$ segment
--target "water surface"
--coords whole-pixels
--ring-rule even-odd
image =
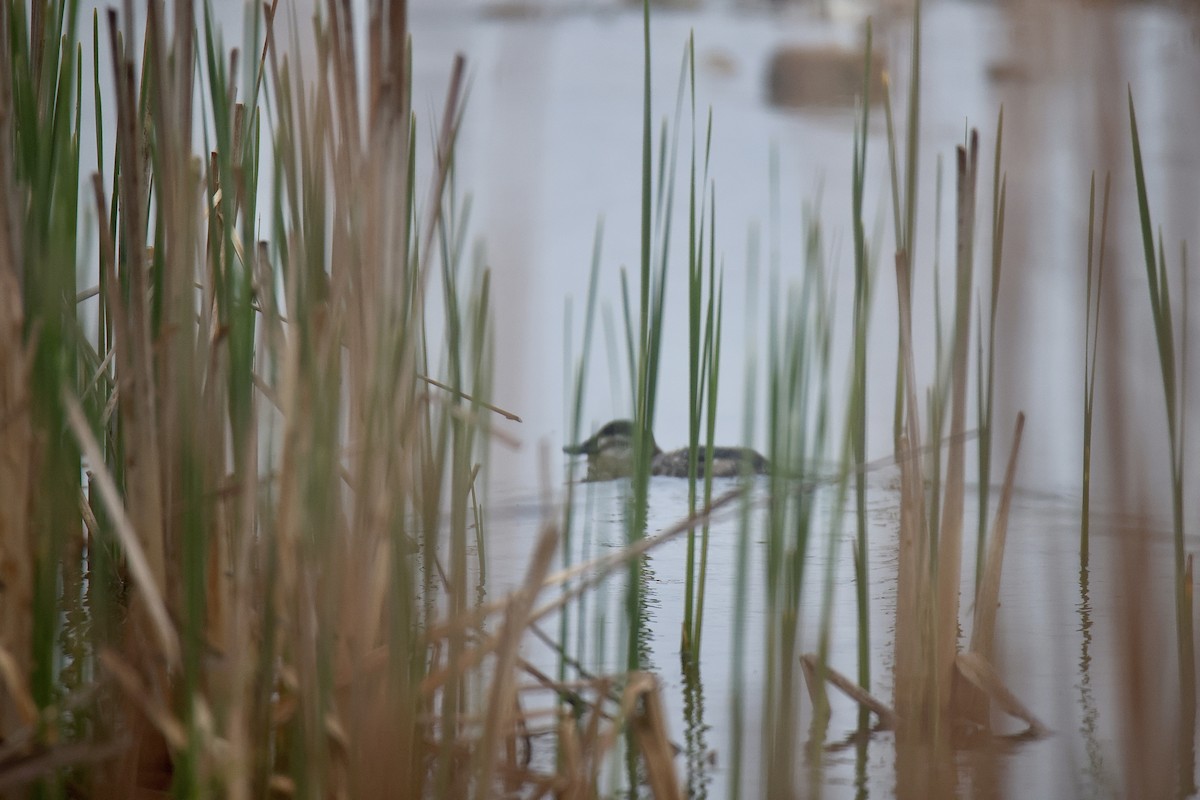
[[[919,372],[929,375],[934,265],[948,288],[953,257],[952,181],[944,179],[939,240],[934,239],[937,164],[977,125],[983,138],[978,264],[990,255],[991,165],[998,109],[1004,103],[1009,208],[998,331],[995,465],[999,475],[1015,412],[1025,409],[1028,421],[1004,567],[996,648],[998,669],[1014,692],[1054,731],[1046,740],[1009,742],[999,758],[999,789],[1009,797],[1113,797],[1122,795],[1121,614],[1135,590],[1162,621],[1148,631],[1158,687],[1176,687],[1165,427],[1131,187],[1125,85],[1135,90],[1156,216],[1174,238],[1191,234],[1200,207],[1197,152],[1179,132],[1195,129],[1194,80],[1198,56],[1188,20],[1160,7],[1007,15],[991,4],[929,3],[924,24],[916,335]],[[501,19],[473,4],[413,7],[418,107],[439,105],[451,50],[467,53],[472,72],[471,100],[458,160],[498,293],[496,401],[522,414],[520,451],[497,450],[492,472],[491,594],[517,584],[536,528],[540,442],[555,464],[565,433],[567,376],[577,358],[592,239],[600,215],[604,221],[600,306],[619,320],[619,269],[638,265],[643,20],[637,11],[603,4]],[[718,189],[718,248],[726,271],[726,312],[718,439],[740,442],[751,362],[762,380],[769,283],[748,283],[747,239],[758,236],[761,276],[777,267],[785,283],[801,274],[803,220],[816,214],[826,230],[827,260],[844,302],[835,343],[835,397],[846,375],[852,256],[849,235],[852,109],[782,110],[767,105],[764,75],[772,51],[784,42],[861,47],[861,27],[855,18],[819,19],[802,10],[719,7],[654,15],[654,118],[672,118],[684,42],[696,35],[698,115],[714,110],[712,176]],[[713,526],[701,686],[688,690],[678,658],[686,545],[681,537],[646,558],[644,580],[649,620],[643,644],[646,665],[663,680],[681,767],[693,796],[727,797],[732,744],[732,659],[743,658],[746,796],[759,796],[760,702],[764,677],[763,521],[757,512],[748,529],[750,590],[743,649],[734,647],[738,525],[734,514]],[[1120,374],[1101,387],[1099,425],[1124,409],[1125,438],[1096,437],[1092,562],[1082,570],[1079,557],[1083,295],[1088,180],[1093,169],[1115,173],[1108,291],[1122,313],[1121,341],[1106,328],[1106,368]],[[896,324],[890,200],[882,111],[874,107],[868,146],[868,230],[880,230],[881,267],[871,328],[868,453],[889,452]],[[890,698],[898,503],[893,469],[871,476],[868,510],[873,690]],[[655,433],[665,447],[686,442],[686,312],[683,267],[673,267]],[[828,750],[819,764],[825,796],[891,796],[896,789],[893,737],[875,734],[861,755],[852,747]],[[624,544],[624,482],[588,485],[579,495],[571,562]],[[596,670],[621,670],[622,577],[588,599],[583,658]],[[630,413],[622,344],[611,357],[598,326],[583,414],[593,425]],[[849,512],[835,548],[832,664],[846,674],[855,673],[855,624]],[[874,35],[890,65],[900,125],[908,77],[909,24],[881,21]],[[827,528],[822,522],[810,555],[800,631],[806,650],[815,649]],[[686,513],[686,482],[658,477],[652,481],[650,534]],[[1148,532],[1146,569],[1136,590],[1123,581],[1119,546],[1135,530]],[[976,502],[968,495],[962,631],[968,637]],[[856,726],[856,709],[835,695],[829,741],[848,738]],[[1144,497],[1150,520],[1134,524],[1116,513],[1129,497]],[[778,150],[779,217],[771,219],[771,148]],[[971,781],[971,753],[960,754],[964,788]],[[1000,733],[1019,732],[1020,723],[996,718]],[[760,411],[753,446],[767,442]],[[552,654],[532,644],[530,650],[552,666]],[[681,220],[673,252],[685,253]],[[691,134],[684,124],[682,172]],[[796,753],[798,774],[812,766]],[[574,313],[564,331],[564,304]]]

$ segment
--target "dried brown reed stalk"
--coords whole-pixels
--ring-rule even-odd
[[[934,754],[944,749],[956,717],[982,717],[986,726],[987,697],[997,702],[1001,709],[1028,722],[1035,735],[1045,732],[1044,726],[1004,687],[989,662],[1008,517],[1024,415],[1020,415],[980,588],[971,651],[960,655],[957,645],[963,492],[963,449],[970,284],[970,249],[973,236],[974,180],[978,143],[974,133],[968,148],[959,148],[959,252],[956,325],[952,362],[952,398],[950,442],[940,530],[935,541],[925,522],[928,516],[920,458],[899,459],[901,471],[901,526],[898,544],[897,609],[894,679],[894,694],[901,793],[912,797],[928,791],[938,796],[953,791],[953,770],[936,770],[920,778],[907,763],[930,746]],[[901,362],[906,404],[906,422],[899,446],[920,438],[911,332],[910,271],[906,254],[900,251],[896,258],[901,338]],[[982,695],[954,688],[965,681]],[[870,697],[872,709],[882,716],[885,707]]]
[[[957,653],[955,661],[955,680],[965,680],[997,704],[1002,711],[1029,724],[1029,735],[1036,737],[1046,735],[1049,730],[1019,700],[1004,684],[990,663],[977,652]]]
[[[1111,727],[1103,732],[1117,741],[1111,751],[1101,748],[1097,732],[1087,733],[1086,747],[1097,756],[1085,769],[1114,776],[1098,790],[1128,797],[1186,796],[1195,789],[1195,722],[1184,722],[1184,698],[1195,677],[1178,682],[1162,673],[1173,639],[1165,623],[1172,615],[1154,547],[1160,532],[1150,519],[1166,510],[1160,502],[1166,482],[1152,483],[1166,443],[1156,438],[1163,406],[1143,406],[1137,384],[1147,376],[1131,353],[1140,351],[1152,329],[1126,292],[1109,292],[1107,285],[1132,286],[1145,279],[1139,256],[1126,86],[1149,86],[1175,113],[1194,108],[1195,81],[1174,81],[1170,72],[1144,66],[1135,55],[1142,45],[1121,4],[1089,7],[1022,0],[1005,6],[1012,34],[1013,63],[1025,64],[1043,85],[1064,74],[1082,78],[1070,91],[1087,99],[1079,115],[1068,117],[1040,91],[1015,92],[1016,150],[1027,154],[1021,168],[1027,177],[1041,174],[1060,159],[1053,149],[1045,147],[1046,137],[1067,129],[1073,155],[1100,172],[1113,173],[1113,212],[1108,218],[1107,253],[1105,271],[1111,273],[1096,311],[1104,326],[1096,333],[1097,421],[1091,447],[1098,467],[1091,475],[1092,503],[1099,497],[1101,513],[1090,525],[1090,549],[1081,553],[1078,625],[1084,634],[1076,654],[1083,714],[1105,716],[1090,688],[1114,689],[1119,701]],[[1148,199],[1155,207],[1187,208],[1189,181],[1168,180],[1152,189]],[[1162,146],[1192,149],[1178,137],[1189,137],[1194,125],[1177,122],[1166,129],[1142,131],[1160,145],[1146,145],[1147,154]],[[1117,582],[1110,595],[1121,598],[1110,615],[1101,611],[1090,579],[1111,565]],[[1040,262],[1032,256],[1053,245],[1040,235],[1023,237],[1029,243],[1013,262],[1030,267]],[[1097,659],[1097,637],[1113,637],[1115,662]],[[1017,225],[1036,212],[1037,205],[1017,206]],[[1009,339],[1021,338],[1023,319],[1010,322]],[[1097,682],[1108,673],[1096,667],[1113,665],[1113,684]],[[1065,237],[1072,240],[1081,234],[1076,225],[1067,225]],[[1017,363],[1012,376],[1018,386],[1026,367]],[[1180,5],[1178,24],[1190,14]],[[1082,201],[1085,183],[1073,188]],[[1154,159],[1146,162],[1152,176]]]
[[[181,1],[170,33],[157,2],[148,7],[142,77],[135,75],[132,21],[120,32],[116,11],[107,16],[114,79],[119,177],[111,204],[99,174],[91,181],[96,212],[117,226],[99,225],[100,284],[95,293],[70,291],[76,303],[96,296],[111,337],[85,392],[68,387],[60,398],[92,478],[76,524],[89,532],[88,558],[111,546],[117,553],[127,606],[92,611],[112,615],[117,630],[87,653],[103,670],[121,747],[50,752],[47,758],[5,763],[5,780],[19,782],[70,761],[119,756],[96,783],[101,797],[156,790],[177,779],[219,786],[233,798],[322,780],[332,793],[387,794],[394,781],[419,786],[426,773],[418,709],[431,700],[411,692],[425,664],[413,656],[418,603],[403,553],[405,513],[417,507],[435,521],[446,464],[431,431],[425,394],[417,390],[423,310],[416,289],[426,283],[461,106],[461,64],[451,90],[416,278],[411,279],[409,243],[396,237],[413,216],[406,191],[411,161],[404,4],[376,5],[377,35],[372,42],[372,130],[361,132],[349,7],[331,3],[312,85],[267,42],[283,128],[277,154],[288,197],[277,209],[283,241],[246,247],[235,227],[256,192],[246,141],[250,113],[222,77],[224,55],[208,42],[218,149],[201,161],[190,154],[194,9]],[[30,407],[31,361],[20,285],[24,267],[16,223],[24,210],[6,156],[0,226],[0,357],[0,476],[4,490],[0,545],[5,594],[0,650],[5,693],[0,730],[6,744],[39,713],[29,690],[30,595],[38,557],[31,551],[37,443]],[[253,387],[270,400],[283,424],[283,467],[269,480],[259,479],[263,440]],[[458,501],[474,490],[475,468],[458,451],[450,481]],[[99,418],[75,398],[111,378]],[[387,669],[363,676],[357,668],[385,641]],[[441,424],[480,428],[479,416],[447,409]],[[278,761],[287,741],[299,742],[312,763]],[[387,759],[397,768],[383,785],[369,766]],[[78,541],[61,562],[68,573],[83,561]],[[283,258],[284,298],[275,289],[279,273],[271,258]],[[4,4],[2,43],[8,45],[10,5]],[[7,104],[14,77],[8,70],[0,94]],[[346,439],[360,444],[343,466]],[[349,412],[339,409],[345,372]],[[0,108],[8,148],[10,114]],[[479,392],[453,391],[472,405]],[[464,569],[449,578],[465,589]],[[246,315],[264,317],[257,333]],[[32,25],[36,44],[45,25]]]
[[[969,649],[987,661],[992,660],[996,612],[999,606],[999,587],[1007,536],[1007,527],[1025,418],[1024,413],[1018,413],[1009,460],[1005,474],[995,520],[988,541],[988,549],[985,559],[985,568],[976,594],[974,619]]]
[[[1001,710],[1028,723],[1033,736],[1043,736],[1049,731],[1003,684],[990,663],[1001,572],[1024,415],[1019,413],[1012,447],[977,600],[969,653],[955,653],[951,706],[945,713],[972,719],[985,729],[988,725],[988,699],[995,701]],[[928,688],[929,671],[918,664],[921,645],[919,637],[901,634],[917,615],[917,584],[912,575],[916,566],[917,537],[907,527],[921,512],[918,507],[905,508],[902,501],[902,532],[899,544],[899,560],[902,577],[898,581],[897,626],[897,665],[902,657],[906,659],[902,682],[897,681],[896,696],[900,698],[902,688],[907,693],[901,707],[917,711],[919,719],[931,719],[930,709],[917,705],[922,679]],[[816,655],[809,654],[800,658],[813,704],[825,701],[817,696],[827,681],[861,706],[877,716],[882,730],[899,727],[901,719],[893,709],[827,665],[822,669]],[[902,496],[907,498],[903,475],[920,468],[909,466],[920,459],[908,457],[901,460]],[[932,696],[925,696],[923,702],[930,703]]]
[[[168,612],[150,560],[145,553],[131,521],[127,515],[118,490],[104,465],[103,456],[78,403],[73,397],[65,396],[64,401],[71,426],[86,457],[95,466],[93,472],[99,492],[113,519],[115,528],[123,546],[129,568],[152,624],[160,652],[169,668],[178,669],[181,656],[177,633]]]
[[[559,535],[556,526],[547,525],[540,536],[522,588],[511,598],[510,605],[498,637],[499,641],[495,661],[495,676],[492,683],[481,747],[479,751],[479,786],[490,787],[492,771],[495,765],[495,755],[493,748],[512,725],[510,712],[516,703],[515,674],[518,646],[530,622],[530,615],[538,593],[542,586],[558,545]]]
[[[641,672],[631,676],[629,691],[637,692],[638,704],[631,721],[636,740],[642,754],[652,795],[657,800],[675,800],[683,796],[673,764],[673,748],[668,735],[665,714],[662,706],[657,679],[652,674]]]
[[[898,550],[897,598],[894,681],[894,704],[902,719],[902,733],[915,733],[928,725],[923,715],[933,706],[932,677],[928,669],[933,655],[929,648],[933,640],[932,621],[934,599],[930,594],[932,562],[931,544],[928,540],[921,459],[905,459],[900,462],[901,480],[901,512]],[[915,364],[913,359],[910,263],[902,250],[896,256],[900,329],[900,347],[903,382],[905,418],[904,432],[896,447],[906,449],[908,443],[922,441],[916,390]]]
[[[1007,535],[1007,527],[1025,415],[1019,412],[996,516],[988,542],[988,550],[981,563],[983,568],[976,594],[972,633],[968,652],[956,656],[952,700],[954,714],[974,722],[982,731],[990,728],[990,701],[995,701],[1001,710],[1028,723],[1033,736],[1045,735],[1047,728],[1022,706],[999,679],[991,665],[996,613],[999,606],[999,588]]]
[[[942,711],[949,709],[957,644],[959,597],[961,573],[965,447],[953,441],[948,449],[936,561],[937,589],[935,634],[937,705]],[[978,132],[972,129],[968,146],[957,148],[957,208],[955,322],[951,359],[951,406],[950,433],[952,437],[962,434],[965,427],[969,348],[978,153]]]
[[[879,719],[879,729],[890,730],[897,726],[898,719],[892,709],[833,668],[826,666],[823,671],[824,682],[832,684],[852,700],[876,715]],[[818,659],[812,654],[807,654],[801,657],[801,663],[812,701],[816,705],[820,701],[812,696],[822,684],[821,677],[822,673]]]

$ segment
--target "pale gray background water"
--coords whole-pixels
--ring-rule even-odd
[[[1128,63],[1101,92],[1093,77],[1113,57],[1101,49],[1101,13],[1041,13],[1022,26],[992,3],[930,3],[925,16],[920,215],[917,246],[919,338],[928,332],[935,161],[940,154],[950,164],[967,125],[978,126],[982,136],[979,263],[986,261],[990,239],[991,158],[998,107],[1007,108],[1008,229],[1000,324],[998,420],[1010,421],[1018,407],[1028,412],[1030,449],[1020,480],[1043,489],[1075,491],[1079,473],[1083,274],[1088,178],[1093,169],[1104,170],[1098,111],[1115,120],[1114,216],[1128,254],[1121,279],[1110,272],[1110,289],[1125,298],[1134,331],[1145,334],[1125,369],[1151,368],[1136,381],[1153,425],[1140,434],[1165,441],[1157,399],[1158,381],[1133,205],[1125,101],[1126,80],[1138,100],[1154,212],[1173,254],[1196,220],[1196,155],[1185,132],[1195,129],[1196,30],[1179,13],[1153,6],[1111,11]],[[458,155],[462,188],[473,196],[475,229],[486,246],[498,293],[496,401],[521,413],[525,425],[509,429],[528,442],[515,467],[493,470],[493,486],[536,481],[535,442],[564,440],[563,302],[570,297],[575,309],[574,343],[577,348],[596,218],[606,219],[600,297],[619,316],[618,269],[638,264],[642,60],[640,12],[604,3],[509,20],[486,15],[474,4],[416,3],[412,9],[418,111],[441,106],[452,51],[466,53],[472,76],[471,100]],[[766,242],[768,219],[768,149],[779,147],[783,221],[779,242],[784,275],[796,277],[802,264],[800,220],[806,203],[819,209],[846,309],[839,319],[848,326],[850,286],[849,199],[852,110],[802,112],[774,110],[765,103],[765,66],[776,45],[822,42],[857,47],[862,18],[821,20],[799,7],[785,12],[719,7],[694,13],[658,12],[653,23],[655,120],[672,116],[682,51],[689,32],[696,32],[698,114],[714,109],[713,175],[718,189],[718,248],[728,273],[720,432],[726,441],[740,437],[745,358],[763,351],[765,326],[744,324],[747,230],[757,224]],[[675,266],[667,323],[656,434],[666,444],[686,441],[686,276]],[[873,384],[871,437],[884,453],[889,436],[895,292],[890,260],[884,260],[872,322]],[[869,149],[867,209],[869,230],[883,218],[883,253],[891,253],[891,215],[881,109],[875,107]],[[610,387],[603,337],[598,335],[584,417],[594,423],[629,414],[627,386]],[[894,74],[897,116],[902,124],[910,28],[903,21],[881,24],[876,34]],[[952,261],[952,180],[944,183],[942,263]],[[988,67],[1013,63],[1014,40],[1021,43],[1021,77],[989,82]],[[683,223],[677,223],[674,253],[684,254]]]

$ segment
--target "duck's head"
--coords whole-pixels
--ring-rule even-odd
[[[634,423],[629,420],[615,420],[604,425],[593,436],[581,443],[564,446],[564,452],[571,455],[587,455],[588,470],[586,480],[591,481],[611,480],[617,478],[630,476],[633,472],[634,458]],[[661,452],[651,436],[650,441],[652,456],[658,456]]]

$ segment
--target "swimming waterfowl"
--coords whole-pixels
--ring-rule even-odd
[[[601,481],[630,476],[633,472],[634,456],[634,423],[629,420],[614,420],[601,427],[593,436],[581,443],[564,446],[564,452],[571,455],[586,455],[588,464],[587,481]],[[714,477],[736,477],[745,470],[755,474],[766,473],[769,464],[762,455],[748,448],[714,447],[711,456],[711,472]],[[674,477],[688,477],[690,450],[686,448],[665,452],[658,447],[651,433],[651,474]],[[707,449],[702,447],[697,450],[697,477],[704,477],[708,468]]]

